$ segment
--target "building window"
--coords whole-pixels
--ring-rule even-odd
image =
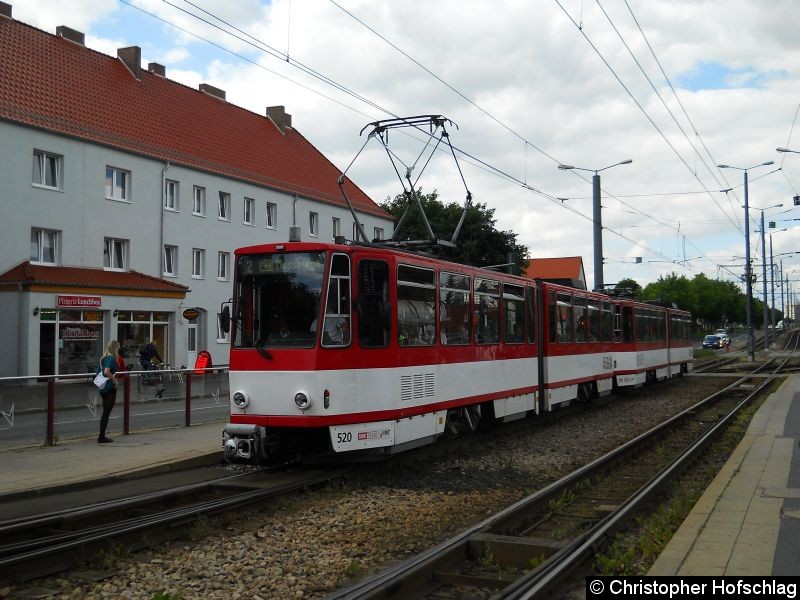
[[[176,246],[164,245],[164,256],[163,275],[174,277],[178,275],[177,262],[177,253],[178,249]]]
[[[379,227],[375,227],[374,230],[374,234],[373,239],[376,240],[383,240],[384,238],[384,229]]]
[[[205,258],[205,251],[201,249],[192,249],[192,278],[199,279],[204,278]]]
[[[104,238],[104,249],[103,264],[105,269],[114,270],[127,270],[128,241],[119,239],[109,238]]]
[[[164,208],[173,211],[178,211],[178,195],[179,185],[177,181],[169,180],[165,180],[164,201]]]
[[[58,232],[39,228],[31,228],[31,235],[30,260],[32,263],[56,265]]]
[[[254,199],[245,197],[243,205],[243,223],[247,225],[254,225],[254,219],[255,201]]]
[[[314,212],[309,212],[309,232],[310,236],[318,236],[319,230],[318,232],[319,226],[319,217],[318,213]]]
[[[192,214],[198,216],[205,216],[206,212],[206,191],[205,187],[193,186],[193,195]]]
[[[218,280],[224,281],[228,281],[229,265],[229,252],[218,252],[218,271],[217,276]]]
[[[267,202],[266,219],[266,227],[272,229],[277,229],[277,206],[275,203],[271,203]]]
[[[218,213],[218,219],[226,221],[230,221],[230,204],[231,198],[230,193],[224,192],[219,192]]]
[[[222,325],[222,320],[221,322],[222,314],[218,312],[217,317],[217,342],[224,343],[230,343],[230,329],[226,332]]]
[[[332,236],[334,240],[341,235],[341,222],[340,218],[336,217],[332,217]]]
[[[43,151],[37,150],[33,150],[33,166],[32,185],[55,189],[61,189],[62,165],[63,157]]]
[[[353,221],[352,234],[352,240],[355,241],[360,240],[358,223],[354,222]]]
[[[106,198],[109,199],[130,202],[130,180],[131,176],[130,172],[114,167],[106,166]]]

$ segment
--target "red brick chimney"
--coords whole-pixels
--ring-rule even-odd
[[[132,73],[137,80],[141,80],[141,48],[137,46],[133,46],[129,47],[118,49],[117,53],[118,57]]]
[[[226,100],[226,93],[225,91],[215,87],[204,83],[199,85],[199,89],[200,91],[224,101]]]
[[[277,106],[267,107],[266,112],[267,115],[284,135],[286,132],[286,128],[291,128],[291,115],[285,112],[285,106]]]
[[[83,33],[62,25],[57,27],[56,32],[58,36],[85,47],[85,37]]]

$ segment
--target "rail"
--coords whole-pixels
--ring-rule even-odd
[[[96,432],[103,407],[99,392],[92,382],[95,372],[76,374],[0,377],[0,449],[37,445],[54,446],[62,439],[84,437]],[[133,370],[118,374],[117,406],[112,410],[109,429],[127,435],[135,430],[182,426],[189,427],[195,422],[206,422],[226,419],[229,409],[228,365],[221,365],[203,369],[191,368],[167,368],[143,371]]]

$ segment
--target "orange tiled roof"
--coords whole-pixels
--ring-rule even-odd
[[[561,258],[550,258],[530,259],[525,276],[532,278],[538,278],[550,280],[555,279],[581,279],[583,273],[581,257],[563,257]]]
[[[285,135],[267,118],[144,70],[137,81],[122,61],[14,20],[0,17],[0,119],[34,127],[228,177],[337,205],[346,206],[336,181],[341,172],[294,128],[287,128]],[[351,181],[346,179],[345,188],[355,209],[385,217],[389,216]]]
[[[95,268],[81,267],[35,265],[27,261],[18,265],[0,276],[0,287],[19,284],[26,286],[38,285],[42,286],[96,288],[125,290],[132,291],[177,293],[185,295],[189,288],[183,285],[134,271],[119,272]]]

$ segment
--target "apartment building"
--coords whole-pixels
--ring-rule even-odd
[[[164,66],[152,63],[143,69],[139,47],[121,48],[115,58],[84,47],[84,34],[62,26],[53,35],[13,19],[11,5],[0,2],[0,187],[0,339],[4,340],[0,376],[82,373],[91,367],[108,339],[119,339],[129,361],[135,360],[139,346],[154,339],[164,359],[174,366],[192,365],[199,350],[208,350],[216,364],[227,363],[229,339],[217,324],[221,306],[231,298],[235,247],[288,240],[290,227],[299,227],[302,240],[332,240],[337,234],[353,239],[354,220],[336,182],[341,172],[293,127],[283,106],[272,106],[259,115],[227,102],[224,91],[204,83],[196,90],[169,80]],[[348,179],[343,185],[366,234],[379,238],[392,236],[393,219]]]

